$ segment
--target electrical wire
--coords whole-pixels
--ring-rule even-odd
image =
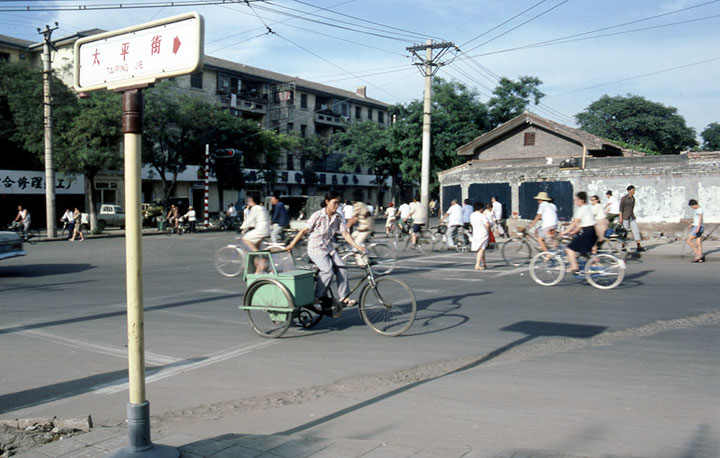
[[[53,11],[83,11],[106,10],[133,9],[152,8],[175,7],[189,7],[235,3],[246,0],[175,0],[171,1],[137,2],[115,3],[93,4],[88,3],[73,5],[42,5],[38,6],[24,5],[4,6],[0,8],[0,12],[30,12]],[[265,0],[248,0],[246,1],[259,2]]]
[[[546,2],[547,0],[541,0],[541,1],[529,7],[517,14],[499,24],[469,40],[458,46],[462,48],[472,42],[484,36],[508,23],[521,16],[527,12]]]

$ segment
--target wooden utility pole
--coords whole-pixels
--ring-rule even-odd
[[[427,209],[429,205],[430,195],[429,187],[430,185],[431,145],[432,87],[432,77],[443,64],[440,60],[447,50],[456,47],[453,43],[449,42],[433,43],[433,40],[427,40],[425,45],[417,45],[406,48],[413,53],[418,60],[415,64],[421,71],[425,78],[422,141],[421,172],[421,190],[420,195],[421,204]],[[440,50],[433,58],[433,50]],[[425,57],[418,53],[425,49]]]
[[[53,138],[52,105],[51,87],[52,77],[51,49],[53,46],[51,42],[52,32],[58,28],[58,23],[56,22],[53,28],[46,24],[45,30],[38,28],[38,33],[42,34],[44,39],[42,59],[43,65],[43,95],[44,117],[44,152],[45,174],[46,212],[46,220],[47,238],[53,238],[57,236],[56,227],[56,215],[55,206],[56,202],[55,191],[55,175],[53,159]]]

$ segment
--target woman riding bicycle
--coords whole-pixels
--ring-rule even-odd
[[[350,290],[346,266],[333,246],[333,238],[336,233],[340,232],[347,243],[360,252],[365,250],[356,243],[347,229],[344,218],[338,211],[341,196],[336,192],[330,191],[325,196],[321,209],[313,213],[308,220],[306,227],[301,230],[287,247],[286,251],[292,250],[305,234],[308,234],[307,254],[319,270],[315,291],[315,305],[319,304],[321,299],[325,295],[335,274],[340,302],[347,306],[354,306],[357,302],[349,298]]]
[[[577,234],[570,242],[565,250],[570,264],[570,271],[577,272],[580,270],[577,260],[577,255],[590,253],[597,241],[597,236],[595,228],[595,220],[592,209],[587,202],[588,198],[586,192],[577,192],[575,199],[576,207],[571,224],[560,236]]]

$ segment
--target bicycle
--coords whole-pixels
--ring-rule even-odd
[[[615,288],[622,283],[625,275],[626,265],[623,260],[604,250],[598,250],[598,254],[583,254],[579,256],[578,261],[580,269],[575,276],[583,276],[589,284],[596,288],[606,290]],[[532,258],[529,269],[531,278],[541,286],[555,286],[563,280],[566,272],[566,259],[565,246],[563,242],[556,250],[539,253]],[[569,239],[563,239],[564,243]]]
[[[25,231],[21,223],[12,223],[7,226],[8,231],[16,232],[20,237],[24,243],[28,243],[33,245],[37,242],[37,238],[39,238],[40,234],[39,230],[31,228]]]
[[[372,242],[372,234],[366,243],[367,257],[374,267],[376,272],[380,275],[386,275],[390,273],[395,269],[397,261],[397,255],[396,250],[386,243],[380,242]],[[354,253],[354,250],[346,243],[340,243],[337,249],[338,253],[347,266],[351,268],[360,267],[364,267],[362,257]]]
[[[453,236],[453,248],[458,252],[463,253],[470,250],[472,237],[472,227],[458,226]],[[439,251],[443,246],[447,246],[447,225],[441,225],[436,227],[433,233],[433,250]]]
[[[325,316],[336,318],[340,317],[346,308],[334,295],[330,288],[321,302],[319,311],[314,303],[315,284],[319,270],[315,267],[312,271],[295,269],[293,256],[268,252],[251,252],[246,255],[244,279],[248,286],[243,303],[239,308],[246,311],[249,321],[254,332],[263,338],[278,338],[285,334],[294,320],[303,328],[310,328],[315,325]],[[408,285],[401,280],[388,276],[375,276],[370,260],[366,259],[364,263],[365,275],[351,290],[349,297],[359,291],[358,310],[365,324],[377,333],[386,336],[399,336],[411,328],[417,312],[417,302],[414,294]],[[250,265],[256,265],[256,273],[247,272]],[[258,273],[257,266],[263,266],[264,270]],[[365,253],[356,253],[362,256],[367,257]],[[284,270],[283,266],[292,268]]]

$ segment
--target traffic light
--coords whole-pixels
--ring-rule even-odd
[[[222,149],[217,149],[214,154],[214,155],[216,159],[220,159],[233,158],[233,157],[242,155],[242,151],[232,148],[224,148]]]

